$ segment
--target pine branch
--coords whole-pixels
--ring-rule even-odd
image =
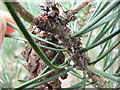
[[[10,2],[13,7],[16,11],[18,13],[19,13],[20,16],[26,21],[32,24],[37,25],[38,25],[38,18],[33,15],[27,10],[18,2]],[[16,1],[17,0],[15,0],[15,1]]]

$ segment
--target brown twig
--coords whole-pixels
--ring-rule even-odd
[[[32,24],[37,25],[38,24],[38,20],[37,17],[36,17],[33,15],[27,10],[18,2],[15,2],[17,0],[13,0],[15,1],[13,2],[11,2],[11,4],[13,7],[17,12],[17,14],[18,12],[20,16],[26,21]]]
[[[75,15],[77,13],[89,3],[90,2],[86,2],[80,3],[79,1],[79,3],[74,6],[76,7],[72,7],[74,8],[70,11],[71,13],[71,14]]]
[[[73,18],[76,13],[77,13],[89,3],[90,2],[80,2],[76,4],[73,8],[69,10],[64,12],[63,15],[64,18],[60,21],[64,22],[62,23],[65,24],[69,23],[72,19],[72,16]],[[73,20],[75,20],[74,18]]]

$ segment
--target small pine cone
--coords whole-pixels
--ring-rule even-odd
[[[26,59],[26,63],[23,65],[29,72],[30,73],[28,77],[28,80],[30,80],[34,78],[40,74],[47,66],[43,61],[44,60],[41,60],[34,50],[33,50],[29,44],[25,42],[25,50],[23,50],[22,54],[25,59]],[[31,25],[29,29],[29,31],[33,34],[34,34],[39,37],[54,43],[58,44],[58,39],[54,37],[51,33],[47,33],[43,31],[39,30],[37,29],[39,28],[31,28]],[[50,81],[40,87],[48,87],[52,86],[52,88],[59,88],[61,87],[61,83],[59,79],[60,78],[56,78],[55,80]],[[41,47],[40,48],[44,53],[49,60],[51,61],[55,56],[58,52],[56,51],[51,50]],[[54,65],[58,66],[59,65],[63,63],[64,63],[65,57],[63,53],[61,51],[59,56],[54,63]],[[40,45],[44,45],[49,47],[56,48],[55,46],[51,45],[36,39],[34,39],[36,43]],[[56,70],[44,78],[45,79],[50,77],[61,72],[62,71],[66,70],[63,68],[64,69]],[[67,78],[67,74],[61,76],[62,79],[66,79]],[[42,79],[38,81],[44,80]],[[48,69],[50,70],[53,68]],[[38,85],[37,89],[39,87]]]

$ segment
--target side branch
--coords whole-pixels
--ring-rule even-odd
[[[64,12],[63,15],[63,17],[65,18],[61,19],[64,25],[65,24],[66,24],[70,22],[70,21],[74,21],[76,18],[74,15],[77,13],[89,3],[90,2],[79,2],[79,3],[75,5],[72,9],[69,10]]]
[[[90,2],[86,2],[80,3],[79,1],[79,3],[75,5],[76,6],[72,8],[74,9],[70,10],[71,15],[72,14],[75,15],[77,13],[89,3]]]

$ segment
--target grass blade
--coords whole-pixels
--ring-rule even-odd
[[[69,68],[53,76],[49,78],[45,79],[44,80],[32,85],[26,88],[33,88],[39,85],[41,85],[56,78],[60,76],[65,74],[73,69],[73,67],[69,67]]]
[[[15,25],[7,21],[7,25],[17,30],[18,32],[19,30],[19,28]]]
[[[86,80],[87,82],[86,77],[86,71],[84,71],[83,73],[84,77],[83,75],[84,80],[83,78],[82,90],[84,90],[84,89],[86,85]]]
[[[53,69],[51,70],[46,73],[42,75],[38,76],[35,78],[20,85],[14,88],[14,90],[23,89],[28,86],[39,80],[44,77],[48,75],[54,71],[56,69]]]
[[[52,63],[54,63],[57,58],[59,57],[60,53],[57,53],[56,55],[51,62]],[[48,66],[37,76],[39,76],[46,72],[49,68],[49,66]]]
[[[38,37],[37,36],[32,34],[28,32],[30,35],[30,36],[39,40],[47,43],[52,45],[56,47],[65,48],[61,46],[51,42]],[[18,27],[15,25],[9,22],[7,22],[9,26],[10,26],[19,31],[20,31]]]
[[[81,32],[82,33],[95,24],[99,21],[104,17],[106,16],[104,15],[107,15],[115,6],[119,5],[120,1],[116,0],[115,0],[111,2],[100,14],[91,21],[80,30],[77,32],[71,35],[71,39],[72,38],[79,36],[80,36]]]
[[[112,75],[115,75],[113,76],[120,77],[120,73],[116,73]]]
[[[120,18],[117,18],[115,19],[110,23],[108,27],[107,28],[108,23],[105,24],[105,25],[96,37],[93,41],[91,45],[99,40],[109,31],[111,27],[116,25],[119,19]],[[104,28],[107,27],[106,29]]]
[[[114,60],[118,60],[117,59],[120,55],[120,49],[117,54],[115,56],[112,61],[110,61],[108,65],[104,68],[104,72],[105,71],[116,61]]]
[[[108,55],[108,53],[112,51],[116,46],[120,44],[120,41],[118,42],[113,46],[112,44],[111,47],[110,47],[99,57],[94,61],[93,61],[89,64],[95,64],[107,55]]]
[[[52,50],[57,51],[66,51],[68,49],[58,49],[49,47],[42,45],[40,45],[36,43],[37,45],[37,46],[41,47]],[[19,37],[18,37],[11,35],[6,34],[5,37],[11,38],[14,39],[23,41],[28,42],[26,39]]]
[[[92,31],[96,28],[108,22],[112,19],[116,17],[120,18],[120,16],[117,14],[120,13],[120,10],[117,10],[115,11],[112,13],[110,13],[112,14],[108,16],[103,19],[94,25],[89,28],[85,31],[80,34],[80,36],[87,33],[87,32]]]
[[[87,66],[88,70],[89,70],[97,74],[98,75],[103,76],[109,79],[118,83],[120,83],[120,79],[110,74],[104,72],[100,70],[93,68],[95,67]]]
[[[97,12],[98,15],[98,10],[99,10],[101,5],[103,1],[104,0],[100,1],[98,5],[93,13],[88,21],[88,22],[92,20],[94,18],[95,18]],[[88,46],[92,35],[92,31],[90,31],[86,45],[87,48]],[[104,5],[103,6],[104,8]]]
[[[29,85],[33,84],[35,82],[50,74],[51,73],[56,70],[55,69],[53,69],[41,75],[39,75],[37,77],[16,87],[13,89],[18,90],[18,89],[22,89],[29,86]],[[58,67],[61,67],[62,66],[65,67],[67,65],[66,62],[60,65]],[[64,64],[65,64],[65,65]],[[64,66],[63,65],[64,65]]]
[[[78,78],[83,79],[83,76],[78,73],[77,71],[73,70],[71,71],[70,72],[70,73]]]
[[[109,55],[107,55],[104,59],[103,70],[105,68],[108,62]],[[114,42],[112,42],[113,45],[118,41],[119,37],[119,36],[115,38]],[[109,41],[105,42],[106,43]]]
[[[97,57],[97,58],[102,55],[103,51],[104,53],[105,48],[107,45],[108,41],[106,41],[101,50]]]
[[[99,1],[101,2],[101,6],[98,7],[98,11],[97,9],[96,12],[93,17],[92,19],[96,17],[99,13],[107,7],[109,3],[108,0],[102,0],[104,1]]]
[[[115,73],[116,73],[120,72],[120,66],[119,66],[116,71]]]
[[[118,30],[107,36],[103,39],[93,44],[86,48],[83,48],[82,51],[84,51],[84,52],[89,50],[103,43],[107,41],[115,36],[120,33],[120,29],[118,29]]]
[[[83,81],[81,81],[77,83],[76,84],[71,86],[70,88],[69,86],[70,90],[72,88],[74,89],[82,87],[82,85]],[[91,83],[90,83],[88,83],[84,86],[91,85]]]

